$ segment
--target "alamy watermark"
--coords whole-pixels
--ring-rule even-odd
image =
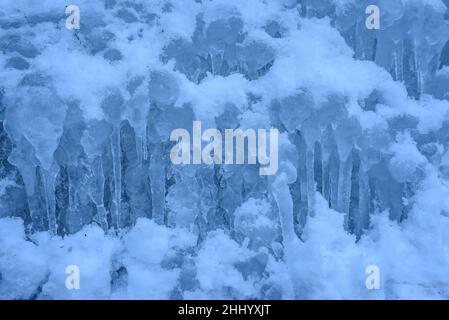
[[[224,140],[220,130],[213,128],[207,129],[202,133],[202,128],[201,121],[193,121],[193,138],[186,129],[176,129],[171,132],[170,141],[178,142],[172,148],[170,154],[171,162],[176,165],[183,164],[246,164],[260,164],[259,175],[275,175],[278,169],[278,143],[279,133],[277,129],[270,129],[267,137],[267,129],[257,129],[257,134],[255,129],[224,129]],[[207,143],[203,149],[203,142]]]
[[[365,25],[367,29],[372,30],[372,29],[379,30],[380,28],[380,9],[378,6],[374,5],[370,5],[366,7],[365,13],[369,15],[366,19],[365,21]]]
[[[73,5],[70,5],[66,6],[65,13],[69,15],[66,19],[66,21],[65,25],[68,30],[73,30],[71,29],[79,30],[80,28],[80,18],[81,18],[80,14],[80,10],[78,6],[71,4]]]
[[[65,283],[65,285],[68,290],[79,290],[80,288],[80,270],[79,266],[75,265],[68,265],[65,271],[68,276],[67,277]]]
[[[369,275],[366,279],[365,283],[365,287],[369,290],[376,290],[380,289],[380,268],[376,265],[368,265],[365,269],[365,273]]]

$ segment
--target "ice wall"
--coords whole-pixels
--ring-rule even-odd
[[[306,292],[315,285],[304,281],[298,255],[313,256],[313,227],[326,211],[342,216],[328,227],[341,230],[348,247],[368,240],[386,215],[396,227],[409,223],[412,214],[422,210],[446,221],[449,208],[446,185],[449,174],[449,26],[448,2],[403,0],[355,1],[348,0],[220,1],[79,1],[82,22],[79,30],[65,29],[64,1],[45,1],[31,5],[26,0],[6,1],[0,10],[0,205],[0,217],[21,217],[28,236],[48,230],[52,236],[77,237],[87,226],[96,225],[108,236],[121,235],[142,221],[158,233],[188,232],[194,244],[174,251],[185,258],[173,258],[180,274],[157,269],[152,274],[168,272],[176,288],[165,297],[208,297],[216,287],[232,287],[256,273],[260,288],[251,283],[230,297],[310,297]],[[256,165],[173,165],[170,161],[170,132],[177,128],[191,129],[194,119],[211,128],[278,128],[281,134],[278,175],[272,177],[260,176]],[[232,264],[232,283],[210,283],[208,258],[216,245],[227,252],[239,249],[248,260],[240,261],[237,253],[215,259],[218,268]],[[372,3],[381,8],[381,30],[367,30],[365,8]],[[429,178],[441,204],[432,213],[421,207]],[[139,266],[112,266],[116,276]],[[293,287],[282,287],[276,277],[292,277]],[[144,260],[138,263],[165,263],[162,257],[151,262]],[[266,284],[264,272],[272,274]]]

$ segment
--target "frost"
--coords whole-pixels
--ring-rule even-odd
[[[0,17],[0,298],[5,299],[344,299],[448,298],[449,162],[449,28],[447,1],[284,0],[142,1],[78,1],[82,19],[79,31],[65,29],[64,1],[3,0]],[[259,176],[259,165],[174,165],[170,160],[170,132],[180,128],[192,132],[192,122],[201,120],[205,129],[279,129],[279,169],[275,176]],[[372,3],[381,8],[381,30],[368,30],[365,26],[365,8]],[[365,267],[377,264],[382,274],[380,290],[365,289]],[[80,266],[81,290],[68,290],[65,286],[67,265]]]

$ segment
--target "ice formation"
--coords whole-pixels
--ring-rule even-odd
[[[65,0],[1,0],[0,23],[0,299],[91,299],[347,299],[449,298],[449,0],[191,0],[173,1],[79,0],[81,29],[66,30]],[[278,128],[279,132],[279,169],[275,176],[260,176],[258,165],[175,165],[170,162],[170,133],[179,127],[191,131],[195,119],[214,129]],[[367,30],[365,8],[373,3],[381,8],[381,30]],[[376,264],[381,272],[381,289],[367,291],[365,267]],[[79,265],[81,289],[69,291],[65,285],[67,265]]]

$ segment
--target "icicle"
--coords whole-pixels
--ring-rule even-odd
[[[329,189],[330,207],[334,209],[337,209],[338,205],[339,183],[339,179],[340,173],[339,169],[340,165],[340,161],[339,158],[338,153],[335,149],[331,154],[329,161],[328,169],[329,173]]]
[[[359,199],[358,218],[358,222],[356,231],[356,235],[360,236],[365,228],[367,228],[369,224],[369,220],[370,192],[369,183],[368,170],[367,166],[362,158],[360,164],[359,181]]]
[[[114,193],[112,210],[113,222],[115,225],[116,229],[119,229],[121,224],[120,217],[121,193],[121,157],[120,134],[120,129],[117,127],[111,137],[111,150],[113,162],[114,187]]]
[[[338,187],[337,210],[345,213],[349,212],[349,205],[350,193],[351,181],[352,163],[352,159],[353,158],[349,157],[345,162],[340,162],[339,172],[338,179]]]
[[[143,134],[141,138],[142,157],[143,162],[148,160],[148,148],[147,135],[145,134]]]
[[[152,216],[154,221],[159,224],[164,224],[165,208],[165,177],[166,177],[164,156],[163,151],[163,144],[160,142],[153,146],[150,158],[150,179],[152,198]]]
[[[139,164],[141,164],[148,159],[147,142],[147,137],[145,133],[140,135],[137,135],[138,132],[136,132],[136,143],[137,159]]]
[[[299,175],[301,195],[300,196],[301,200],[300,207],[300,213],[299,211],[300,216],[301,228],[305,225],[308,213],[309,208],[308,207],[308,194],[307,167],[307,163],[306,156],[307,158],[305,142],[302,140],[300,148],[298,163],[299,167]]]
[[[295,298],[299,298],[302,297],[301,282],[295,269],[295,253],[294,248],[299,245],[299,241],[295,234],[293,224],[293,202],[288,185],[292,183],[296,180],[295,169],[290,163],[288,166],[284,164],[287,168],[281,171],[276,177],[271,185],[272,193],[278,208],[281,225],[284,249],[284,257],[292,283],[295,294]]]
[[[306,180],[307,186],[307,199],[308,215],[313,216],[314,216],[315,201],[315,197],[316,187],[314,173],[314,153],[313,149],[307,148],[306,155],[306,168],[307,176]]]
[[[93,185],[93,189],[91,193],[93,202],[96,204],[97,212],[99,223],[103,230],[106,232],[109,228],[107,220],[107,214],[106,210],[104,206],[104,184],[103,161],[101,156],[97,156],[93,163],[92,167],[93,167],[95,183]]]
[[[353,150],[351,156],[352,162],[351,169],[350,188],[350,192],[349,205],[348,212],[346,216],[346,229],[351,233],[355,234],[359,234],[360,228],[360,218],[359,214],[360,204],[360,160],[357,152]]]
[[[323,165],[324,167],[322,156],[321,144],[318,142],[316,142],[314,148],[314,161],[313,159],[314,167],[314,177],[316,186],[316,190],[322,194],[323,194]]]
[[[51,234],[56,235],[57,231],[57,226],[55,210],[55,182],[59,169],[57,165],[53,164],[49,170],[50,171],[42,170],[41,172],[43,180],[43,186],[45,194],[45,202],[46,208],[45,206],[48,222],[48,227]]]
[[[293,193],[294,203],[294,216],[295,228],[297,231],[298,235],[300,235],[304,226],[306,223],[308,212],[308,191],[307,172],[306,147],[304,139],[302,135],[298,130],[291,136],[296,147],[297,153],[296,174],[297,178],[295,182],[289,187]]]

